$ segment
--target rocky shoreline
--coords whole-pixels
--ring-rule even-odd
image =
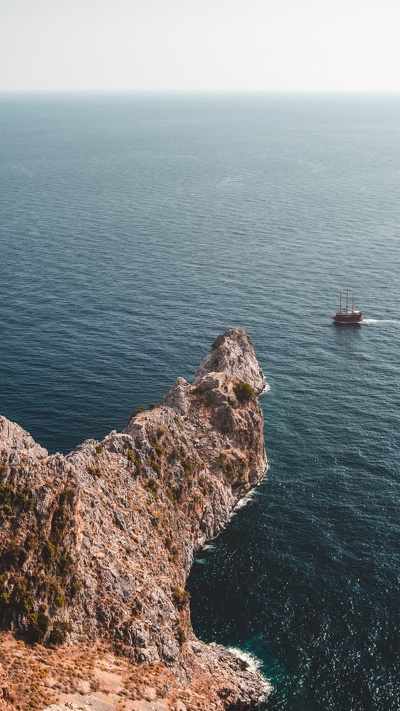
[[[100,442],[89,439],[68,455],[50,455],[16,424],[0,417],[0,623],[2,630],[16,633],[27,643],[62,656],[65,650],[102,641],[111,655],[117,653],[131,669],[132,684],[126,683],[124,694],[107,708],[146,709],[140,688],[141,671],[150,670],[158,701],[148,709],[227,709],[231,711],[257,708],[269,692],[265,680],[243,660],[216,644],[207,645],[196,639],[191,627],[189,599],[184,585],[196,552],[226,525],[236,504],[260,481],[266,469],[262,413],[257,398],[266,387],[249,336],[238,327],[218,336],[191,384],[178,377],[161,404],[134,415],[123,433],[113,431]],[[85,708],[106,710],[104,697],[101,702],[82,684],[71,698]],[[30,708],[9,679],[4,680],[7,707]],[[57,694],[57,682],[48,685],[50,701],[65,702],[69,694]],[[35,708],[45,708],[46,693]]]

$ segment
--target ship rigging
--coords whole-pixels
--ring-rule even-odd
[[[347,288],[346,293],[346,300],[345,311],[343,311],[342,304],[342,291],[340,291],[340,300],[339,309],[334,316],[332,316],[334,323],[341,324],[358,324],[362,322],[362,310],[355,310],[354,295],[352,295],[352,301],[351,310],[349,310],[349,294]]]

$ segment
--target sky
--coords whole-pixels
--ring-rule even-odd
[[[400,91],[400,0],[0,0],[0,90],[190,91]]]

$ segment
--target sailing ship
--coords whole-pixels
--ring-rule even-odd
[[[332,318],[335,323],[344,324],[356,324],[361,323],[362,319],[362,311],[358,310],[355,310],[354,295],[352,295],[352,301],[351,312],[349,309],[349,297],[348,290],[346,290],[346,302],[345,311],[343,311],[342,306],[342,291],[340,291],[340,301],[339,310]]]

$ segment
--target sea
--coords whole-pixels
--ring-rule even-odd
[[[249,333],[270,388],[262,398],[269,468],[263,480],[222,533],[198,555],[188,582],[193,627],[201,639],[237,648],[253,657],[272,686],[267,711],[394,711],[400,710],[400,386],[400,94],[6,94],[0,96],[0,413],[17,422],[51,452],[68,452],[87,438],[101,439],[112,429],[122,430],[137,406],[160,401],[178,375],[190,380],[217,334],[239,325]],[[366,320],[359,326],[336,326],[332,321],[341,289],[353,295]]]

